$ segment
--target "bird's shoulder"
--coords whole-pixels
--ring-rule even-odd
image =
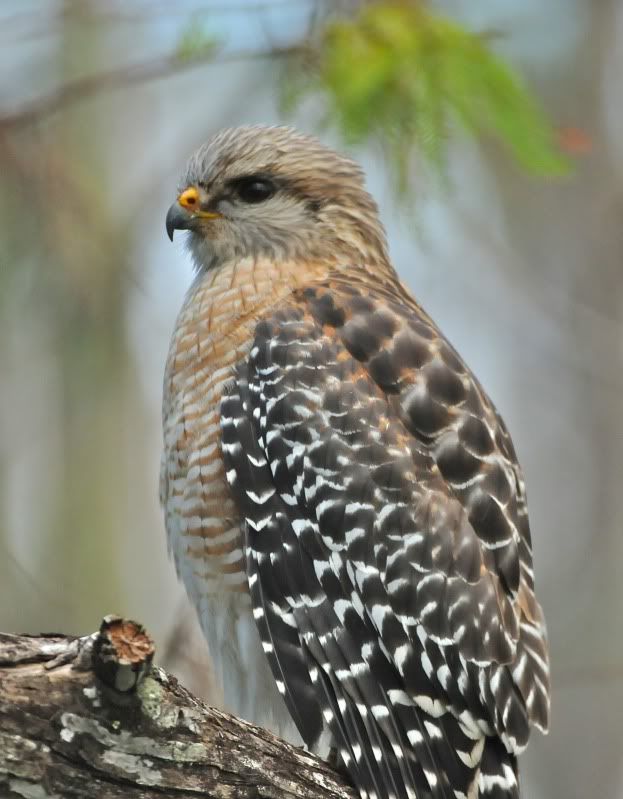
[[[513,467],[512,487],[525,505],[525,489],[512,439],[502,417],[474,373],[427,313],[399,280],[376,281],[369,275],[356,277],[338,275],[297,286],[291,293],[288,301],[267,308],[258,318],[254,334],[258,341],[272,341],[272,345],[291,343],[299,345],[316,342],[316,349],[332,343],[338,354],[338,365],[350,358],[365,368],[356,374],[368,379],[386,398],[411,434],[430,446],[440,457],[440,470],[449,483],[459,486],[473,476],[476,468],[498,456]],[[451,447],[445,432],[456,432],[461,448]],[[326,368],[336,367],[332,361],[327,360]]]
[[[239,373],[238,388],[223,410],[225,446],[240,455],[228,460],[252,530],[264,530],[272,517],[267,502],[282,503],[274,518],[289,518],[303,549],[312,553],[319,571],[350,582],[403,675],[436,667],[444,674],[444,656],[459,658],[451,665],[459,692],[451,701],[457,714],[467,707],[475,718],[490,719],[511,752],[526,744],[530,723],[546,728],[548,711],[547,645],[541,612],[534,595],[530,538],[523,481],[510,436],[499,414],[475,376],[415,299],[398,283],[336,277],[297,287],[288,299],[258,320],[249,357]],[[481,696],[479,669],[496,669],[490,695]],[[329,585],[326,590],[340,606],[342,595]],[[245,454],[257,447],[250,466]]]
[[[409,451],[409,478],[427,487],[427,495],[448,518],[465,516],[466,528],[475,533],[478,551],[473,560],[496,577],[503,609],[506,595],[516,602],[520,594],[528,612],[537,613],[528,600],[533,590],[532,557],[524,481],[511,438],[502,418],[475,375],[423,308],[397,279],[384,281],[362,274],[330,277],[294,289],[288,302],[267,314],[257,325],[252,359],[261,371],[281,369],[289,391],[300,390],[276,404],[283,406],[302,401],[329,410],[331,423],[343,431],[350,424],[353,442],[358,435],[362,449],[377,467],[389,459],[388,451],[397,443]],[[511,613],[507,615],[512,640],[518,635]],[[330,411],[338,406],[347,410],[346,419]],[[407,478],[395,467],[392,471],[397,481]],[[304,395],[311,390],[316,391],[316,398]]]

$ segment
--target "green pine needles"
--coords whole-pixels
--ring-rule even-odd
[[[312,71],[308,59],[289,84],[290,102],[296,102],[308,92],[321,92],[327,103],[326,121],[336,123],[347,143],[354,144],[372,140],[380,142],[390,154],[388,165],[392,169],[398,190],[403,194],[408,190],[408,166],[414,155],[420,155],[436,172],[443,171],[449,133],[460,127],[479,137],[494,137],[507,147],[520,165],[529,172],[541,176],[565,175],[570,169],[569,162],[557,148],[554,131],[547,117],[518,74],[491,50],[485,38],[466,30],[457,23],[428,11],[416,0],[378,0],[363,4],[354,16],[335,18],[327,23],[312,54]]]

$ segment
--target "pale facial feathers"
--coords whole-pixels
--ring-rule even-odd
[[[387,263],[386,241],[375,201],[365,189],[363,172],[355,162],[324,146],[316,139],[285,127],[249,126],[224,130],[215,135],[191,157],[179,186],[180,193],[192,186],[200,188],[203,208],[219,215],[217,219],[193,219],[188,243],[198,269],[203,270],[248,257],[278,260],[319,260],[350,263],[364,262],[369,265]]]

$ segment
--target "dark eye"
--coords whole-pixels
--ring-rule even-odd
[[[265,178],[254,176],[246,178],[242,178],[236,181],[235,186],[235,193],[244,203],[256,204],[265,201],[274,195],[277,190],[275,184],[270,180]]]

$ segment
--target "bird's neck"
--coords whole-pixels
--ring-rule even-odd
[[[333,259],[309,260],[303,263],[299,260],[274,260],[266,258],[246,258],[224,263],[215,268],[199,272],[189,291],[180,319],[184,329],[193,328],[203,341],[214,348],[215,360],[219,360],[218,352],[234,348],[238,341],[248,340],[259,320],[284,304],[294,292],[308,285],[327,280],[338,276],[361,286],[366,284],[393,283],[397,280],[394,270],[386,263],[373,263],[366,269],[338,256]]]
[[[269,306],[277,304],[293,291],[308,282],[322,279],[330,274],[331,266],[325,262],[313,261],[302,263],[297,259],[290,260],[246,257],[222,264],[212,273],[205,273],[203,288],[213,300],[232,321],[241,315],[245,316],[258,308],[264,310]]]
[[[205,271],[199,271],[188,292],[179,320],[182,328],[200,339],[207,346],[214,350],[214,360],[219,361],[220,353],[236,347],[237,343],[248,339],[258,320],[285,301],[290,294],[302,285],[313,280],[321,280],[330,273],[326,265],[308,264],[262,259],[247,258],[225,263]]]

